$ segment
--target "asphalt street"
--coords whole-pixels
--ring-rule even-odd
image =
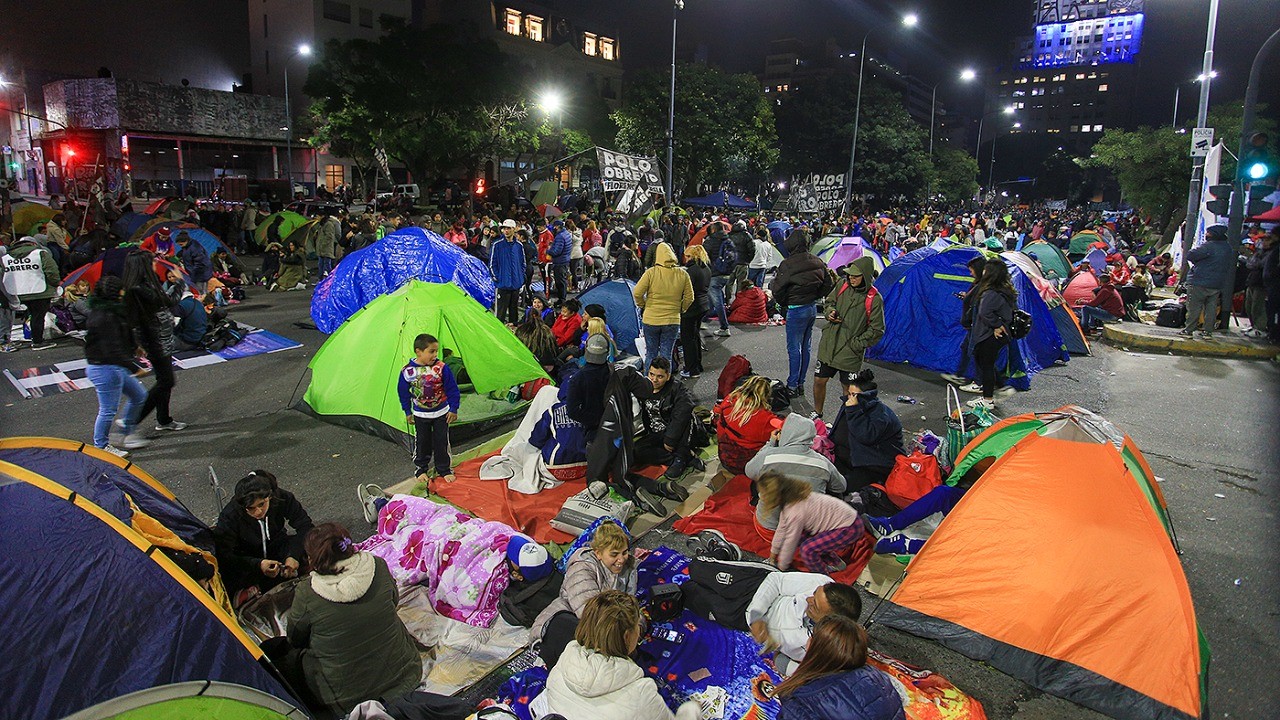
[[[1277,368],[1273,363],[1142,355],[1097,345],[1094,354],[1038,374],[1030,390],[1004,400],[1001,414],[1078,405],[1102,413],[1132,436],[1160,477],[1181,545],[1199,621],[1213,649],[1209,718],[1275,718],[1272,699],[1280,682],[1280,559],[1277,552],[1278,464],[1274,428],[1280,425],[1276,404]],[[387,486],[408,478],[413,468],[404,450],[388,442],[314,419],[291,408],[306,388],[307,363],[325,339],[321,332],[294,324],[308,322],[310,292],[268,293],[252,288],[249,300],[233,310],[233,317],[304,343],[302,348],[179,372],[172,405],[175,418],[191,424],[186,431],[164,435],[132,458],[167,484],[196,514],[211,521],[217,510],[208,477],[211,465],[227,487],[254,468],[270,469],[302,500],[316,520],[335,520],[348,525],[359,539],[372,530],[361,520],[354,490],[356,483],[373,482]],[[1029,720],[1099,717],[928,642],[875,625],[872,630],[873,645],[904,660],[935,669],[983,701],[990,717]],[[50,435],[89,442],[97,404],[93,391],[80,391],[27,400],[0,379],[0,435]],[[785,378],[787,364],[783,327],[735,328],[732,338],[707,338],[706,374],[691,384],[700,402],[713,401],[717,370],[732,353],[745,354],[760,374]],[[882,394],[910,431],[927,427],[941,434],[945,414],[944,385],[935,374],[900,366],[876,368]],[[0,367],[12,372],[82,357],[81,343],[65,339],[53,350],[0,355]],[[831,384],[828,408],[836,408],[836,383]],[[900,394],[918,399],[915,405],[895,402]],[[487,436],[509,431],[514,423]]]

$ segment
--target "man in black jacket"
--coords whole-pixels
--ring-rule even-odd
[[[809,252],[809,237],[805,228],[796,228],[788,237],[785,243],[788,255],[779,266],[770,287],[778,306],[785,309],[787,349],[789,360],[788,391],[793,398],[802,396],[804,378],[810,363],[813,327],[816,319],[816,303],[832,290],[834,281],[826,265],[821,259]]]
[[[664,357],[656,357],[649,366],[648,377],[653,386],[653,394],[640,403],[642,426],[636,428],[642,434],[635,440],[635,465],[668,465],[665,476],[672,481],[681,479],[691,466],[695,469],[705,469],[704,465],[694,454],[692,446],[692,413],[695,402],[691,393],[679,380],[673,379],[670,361]]]
[[[715,335],[727,338],[730,334],[728,319],[726,290],[730,285],[732,271],[726,272],[719,268],[717,261],[723,243],[730,241],[725,222],[714,221],[712,227],[705,236],[703,244],[708,256],[713,275],[709,291],[711,302],[711,314],[719,316],[720,327]]]

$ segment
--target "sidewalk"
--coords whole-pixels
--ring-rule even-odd
[[[1188,338],[1179,335],[1179,329],[1132,322],[1104,324],[1102,341],[1123,350],[1204,357],[1259,360],[1269,360],[1280,356],[1280,347],[1242,337],[1236,329],[1230,334],[1216,333],[1212,339]]]

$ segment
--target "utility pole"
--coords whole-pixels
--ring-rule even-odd
[[[1181,239],[1182,261],[1179,270],[1179,278],[1185,277],[1187,264],[1186,255],[1191,248],[1196,236],[1200,211],[1201,193],[1205,160],[1204,156],[1194,156],[1193,161],[1192,173],[1189,185],[1187,211]],[[1196,128],[1206,127],[1210,90],[1213,68],[1213,49],[1219,5],[1219,0],[1210,0],[1210,5],[1206,41],[1202,65],[1200,92]]]

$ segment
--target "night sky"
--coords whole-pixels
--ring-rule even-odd
[[[931,83],[942,81],[970,65],[982,73],[1008,61],[1011,39],[1030,30],[1032,0],[927,0],[876,2],[865,0],[688,0],[681,16],[681,56],[689,56],[699,42],[707,44],[709,62],[730,71],[760,73],[769,41],[787,37],[809,38],[819,42],[829,36],[852,49],[867,30],[879,25],[892,26],[903,13],[917,12],[922,22],[914,31],[873,35],[870,47],[873,56],[891,52],[890,60],[906,71]],[[1208,14],[1208,0],[1146,0],[1146,28],[1135,107],[1136,124],[1167,124],[1171,118],[1175,83],[1193,78],[1200,69]],[[1222,0],[1215,44],[1215,67],[1221,75],[1212,85],[1211,104],[1242,101],[1253,56],[1271,32],[1280,27],[1280,0]],[[566,13],[582,13],[605,19],[619,29],[628,70],[670,65],[670,1],[657,0],[543,0]],[[1271,105],[1268,115],[1275,116],[1280,105],[1280,56],[1279,52],[1264,71],[1261,100]],[[952,84],[939,89],[940,96],[959,110],[974,110],[982,101],[980,89]],[[1196,88],[1187,85],[1182,95],[1181,118],[1194,114]]]

